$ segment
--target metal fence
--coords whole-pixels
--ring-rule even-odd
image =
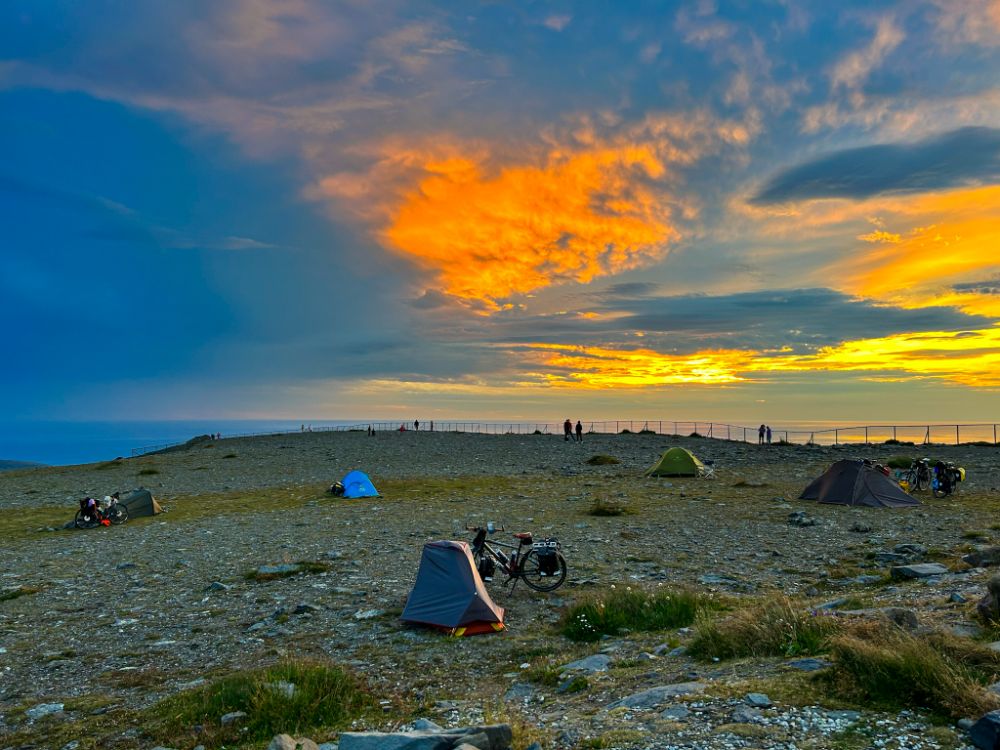
[[[772,427],[771,440],[775,443],[829,445],[886,443],[890,441],[925,445],[938,444],[998,444],[997,423],[976,423],[972,424],[874,425],[826,427],[813,429],[797,426],[793,428]],[[357,431],[395,432],[406,431],[487,434],[563,434],[563,422],[428,421],[419,423],[419,431],[412,422],[378,421],[284,431],[223,434],[223,439],[287,435],[309,432],[334,432]],[[647,434],[700,437],[754,443],[759,441],[759,427],[702,421],[648,420],[607,420],[582,423],[584,431],[589,434]],[[133,457],[183,445],[183,441],[135,448],[131,452]]]

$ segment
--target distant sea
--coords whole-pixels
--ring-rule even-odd
[[[79,464],[131,456],[133,450],[178,443],[206,433],[220,433],[225,437],[261,433],[298,431],[303,424],[315,428],[366,424],[366,420],[219,420],[85,422],[40,421],[34,422],[0,422],[0,460],[35,462],[52,465]],[[807,421],[786,421],[773,425],[774,442],[785,438],[800,444],[812,440],[821,444],[870,441],[877,444],[891,438],[921,443],[927,435],[926,423],[893,426],[887,421],[866,431],[863,422]],[[712,433],[706,422],[689,422],[622,420],[596,423],[584,422],[584,429],[602,432],[639,431],[646,427],[665,434],[675,431],[683,436],[693,433],[720,438],[744,439],[743,427],[728,428],[717,422]],[[440,420],[437,429],[458,429],[471,432],[516,431],[530,432],[539,427],[561,435],[561,421],[538,424],[523,421],[514,425],[490,420],[447,421]],[[962,442],[977,440],[993,443],[1000,433],[992,424],[961,427]],[[953,443],[958,441],[955,426],[938,425],[929,430],[932,442]],[[368,420],[380,429],[394,429],[399,421]],[[746,426],[746,440],[756,443],[756,426]],[[428,429],[428,422],[423,422],[420,429]]]
[[[314,428],[358,424],[357,420],[344,421],[270,420],[181,420],[175,421],[68,422],[56,421],[16,422],[0,422],[0,460],[28,461],[52,465],[66,465],[108,460],[119,456],[130,457],[133,449],[185,441],[195,436],[210,433],[221,433],[225,436],[253,433],[287,431],[297,431],[303,423]]]

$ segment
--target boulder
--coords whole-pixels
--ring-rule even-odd
[[[949,572],[945,566],[938,563],[919,563],[910,565],[896,566],[891,568],[891,577],[898,579],[910,579],[925,578],[945,574]]]
[[[972,743],[981,750],[995,750],[1000,747],[1000,710],[996,710],[986,714],[977,721],[969,731],[969,737]]]
[[[607,705],[609,710],[621,707],[642,709],[653,708],[671,698],[690,694],[703,692],[707,685],[701,682],[694,681],[654,687],[626,697]]]
[[[894,624],[904,630],[915,630],[919,625],[918,619],[916,613],[911,610],[899,607],[888,607],[883,610],[883,614]]]
[[[1000,576],[996,576],[991,579],[987,585],[987,592],[977,604],[977,613],[984,623],[988,624],[995,623],[1000,623]]]
[[[610,656],[603,654],[596,654],[569,663],[560,668],[562,672],[580,671],[588,673],[601,672],[607,671],[611,660]]]
[[[496,724],[438,731],[415,731],[391,733],[387,732],[344,732],[339,736],[339,750],[451,750],[464,744],[469,745],[478,750],[507,750],[511,745],[513,734],[509,724]]]
[[[993,546],[974,551],[963,556],[962,560],[973,567],[988,567],[1000,564],[1000,546]]]
[[[313,740],[306,738],[294,738],[287,734],[279,734],[272,739],[267,750],[318,750],[318,746]]]
[[[758,708],[766,708],[771,706],[772,702],[766,694],[758,693],[749,693],[744,697],[744,701],[750,706]]]

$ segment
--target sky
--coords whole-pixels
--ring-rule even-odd
[[[8,0],[0,5],[0,314],[6,366],[0,372],[0,408],[9,419],[378,418],[623,419],[993,421],[1000,412],[1000,0],[589,2],[479,2],[268,0],[88,0]]]

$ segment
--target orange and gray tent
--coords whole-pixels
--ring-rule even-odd
[[[434,627],[456,636],[495,632],[503,629],[504,610],[493,602],[486,590],[477,570],[467,542],[437,541],[425,544],[416,579],[401,617],[404,622]]]
[[[895,482],[880,471],[862,461],[845,459],[836,462],[822,475],[805,488],[799,499],[816,501],[820,503],[872,507],[906,507],[920,505],[919,501],[908,494]]]

